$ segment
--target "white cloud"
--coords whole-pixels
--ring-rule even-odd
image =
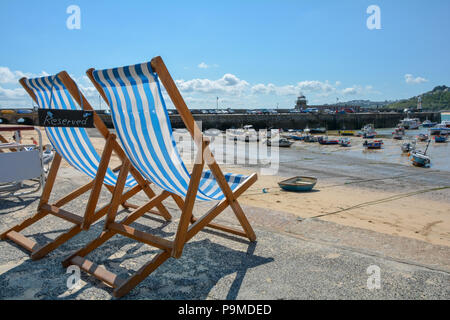
[[[0,101],[7,100],[20,100],[28,96],[25,91],[25,90],[21,88],[7,89],[0,86]]]
[[[212,67],[217,68],[218,66],[217,64],[209,65],[204,62],[201,62],[197,67],[201,69],[205,69],[212,68]]]
[[[301,81],[294,85],[277,86],[271,83],[267,84],[259,84],[255,85],[251,88],[253,94],[275,94],[279,96],[293,96],[297,95],[301,92],[308,93],[315,93],[324,95],[328,95],[336,91],[336,86],[339,84],[333,85],[327,81],[323,82],[315,80],[311,81]]]
[[[18,80],[23,77],[39,77],[46,76],[49,74],[44,71],[43,71],[39,74],[26,73],[21,71],[13,71],[8,68],[9,67],[0,66],[0,84],[17,84]]]
[[[0,83],[4,84],[9,83],[15,83],[22,77],[26,76],[26,74],[20,71],[12,71],[7,67],[0,66]]]
[[[194,79],[186,81],[184,80],[176,80],[176,83],[180,90],[184,92],[207,93],[212,93],[216,94],[221,93],[240,94],[248,88],[249,84],[245,81],[240,79],[232,74],[225,74],[223,77],[217,80],[203,79]]]
[[[418,84],[428,82],[428,80],[424,78],[419,76],[417,77],[415,77],[411,74],[405,74],[405,80],[407,84]]]

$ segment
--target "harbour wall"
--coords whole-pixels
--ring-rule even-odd
[[[360,129],[367,124],[372,124],[377,128],[386,128],[395,127],[402,119],[407,116],[403,113],[390,113],[359,113],[337,114],[317,114],[295,113],[263,114],[194,114],[195,120],[200,122],[203,130],[214,128],[222,130],[233,128],[239,128],[245,125],[252,125],[257,129],[281,128],[288,129],[298,129],[322,127],[332,130],[341,130],[345,129],[350,130]],[[0,114],[1,124],[16,124],[37,125],[37,113],[29,114]],[[411,118],[419,118],[422,122],[427,119],[434,122],[441,122],[441,114],[438,112],[421,112],[409,114]],[[174,128],[185,128],[180,115],[170,115],[171,123]],[[99,114],[108,127],[112,128],[113,124],[109,115]]]

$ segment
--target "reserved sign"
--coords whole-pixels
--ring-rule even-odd
[[[48,109],[38,109],[39,126],[48,127],[75,127],[90,128],[94,127],[93,118],[93,111],[75,110]]]

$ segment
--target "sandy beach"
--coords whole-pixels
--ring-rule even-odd
[[[415,168],[409,164],[401,165],[375,160],[371,154],[367,159],[359,157],[347,156],[350,150],[344,150],[338,146],[324,147],[317,144],[308,144],[299,142],[290,149],[280,149],[280,167],[277,175],[259,175],[258,180],[241,198],[241,203],[255,207],[290,213],[302,219],[314,218],[391,235],[415,239],[438,245],[450,246],[450,172],[430,169]],[[295,175],[317,176],[319,180],[314,192],[297,194],[283,191],[278,187],[278,182]],[[224,166],[224,171],[245,174],[259,172],[259,167]],[[92,140],[97,151],[101,154],[105,141],[92,129]],[[354,148],[351,152],[364,152],[361,146],[363,139],[352,137]],[[30,142],[34,132],[24,132],[24,142]],[[112,157],[111,167],[121,164],[117,157]],[[44,144],[48,143],[46,133],[42,130]],[[388,149],[394,144],[400,143],[392,140],[388,143]],[[450,153],[450,146],[445,150]],[[63,166],[70,166],[63,161]],[[399,148],[395,151],[400,154]]]

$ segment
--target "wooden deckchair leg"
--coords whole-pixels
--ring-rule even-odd
[[[123,163],[122,167],[118,176],[114,192],[111,201],[104,227],[105,232],[108,228],[109,224],[114,223],[118,208],[121,202],[122,195],[125,185],[129,170],[130,166],[130,162],[127,158]]]
[[[177,259],[181,257],[184,245],[186,241],[186,235],[193,212],[192,213],[193,209],[196,198],[201,177],[204,165],[203,152],[204,148],[199,148],[196,157],[194,166],[192,171],[187,193],[186,196],[183,209],[181,215],[178,228],[175,239],[174,244],[172,251],[172,256]]]
[[[252,242],[256,240],[256,235],[241,207],[237,200],[234,200],[230,205],[238,220],[245,232],[248,238]]]
[[[84,230],[88,230],[93,221],[92,220],[100,194],[104,181],[105,176],[111,157],[113,149],[112,141],[116,140],[114,134],[110,134],[107,139],[101,158],[98,168],[96,176],[94,180],[94,184],[85,210],[84,221],[82,227]]]
[[[56,152],[50,169],[47,178],[46,183],[43,190],[38,207],[39,209],[43,204],[47,204],[49,200],[59,169],[61,163],[62,157]]]

